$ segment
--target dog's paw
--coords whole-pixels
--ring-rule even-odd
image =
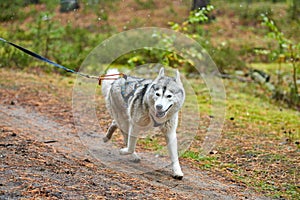
[[[103,142],[106,143],[110,140],[110,139],[105,136],[104,138],[103,136]]]
[[[141,161],[141,157],[139,156],[134,152],[132,155],[133,156],[133,160],[132,161],[136,163],[139,163]]]
[[[184,175],[181,170],[176,170],[175,172],[174,170],[173,178],[178,180],[182,180]]]
[[[121,150],[119,151],[121,155],[128,155],[133,153],[134,152],[130,152],[129,153],[128,148],[121,148],[123,149],[119,149]]]
[[[173,175],[173,178],[178,180],[182,180],[183,179],[183,175]]]

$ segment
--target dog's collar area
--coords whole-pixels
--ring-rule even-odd
[[[158,123],[154,118],[151,113],[150,115],[154,123],[154,127],[159,127],[163,125],[165,123]]]

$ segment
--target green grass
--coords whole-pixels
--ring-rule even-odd
[[[184,153],[182,157],[196,161],[195,165],[202,169],[220,172],[257,190],[273,197],[295,198],[300,195],[299,184],[294,178],[299,176],[299,150],[300,132],[299,128],[300,114],[298,111],[279,105],[270,98],[269,94],[264,91],[257,83],[251,82],[241,82],[237,80],[233,80],[223,79],[226,92],[226,107],[227,105],[225,124],[223,131],[222,137],[215,149],[218,153],[202,158],[198,146],[192,146],[190,150]],[[211,114],[211,99],[205,85],[201,79],[190,79],[194,89],[198,96],[198,102],[202,117]],[[267,72],[273,74],[276,69],[276,65],[255,64],[253,67]],[[289,70],[289,66],[283,66],[282,70]],[[201,136],[195,137],[201,141]]]
[[[158,139],[160,138],[148,136],[146,138],[142,139],[139,140],[139,144],[142,144],[140,145],[144,147],[142,148],[148,149],[159,152],[160,151],[165,147],[162,145],[160,140]]]
[[[189,151],[185,151],[182,156],[184,158],[192,159],[193,161],[197,161],[197,166],[202,169],[207,169],[211,168],[217,164],[218,162],[216,157],[208,156],[203,156],[201,153],[192,151],[187,150]]]

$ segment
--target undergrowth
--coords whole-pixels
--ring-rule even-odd
[[[203,157],[199,148],[202,144],[203,139],[200,135],[196,137],[194,145],[182,156],[197,161],[198,168],[220,173],[227,177],[232,178],[273,197],[293,199],[297,198],[300,194],[298,177],[300,176],[299,171],[300,166],[298,161],[300,148],[300,131],[298,127],[300,116],[298,112],[285,107],[281,107],[275,104],[270,100],[261,97],[264,92],[259,86],[254,83],[241,82],[237,80],[224,80],[227,97],[227,109],[225,125],[222,136],[215,149],[211,154]],[[207,93],[199,93],[199,107],[203,115],[209,115],[209,109],[201,109],[210,106],[210,101],[202,101]],[[201,91],[203,88],[200,80],[192,80],[195,91]],[[200,126],[206,126],[203,116],[200,122]]]

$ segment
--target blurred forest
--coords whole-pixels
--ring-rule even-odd
[[[52,0],[18,0],[8,1],[0,0],[0,37],[29,49],[71,69],[77,70],[89,53],[100,43],[116,33],[140,27],[162,27],[181,32],[201,44],[217,65],[226,88],[228,105],[222,144],[209,158],[199,157],[197,147],[192,147],[183,157],[197,162],[201,169],[216,171],[233,179],[242,182],[278,199],[298,199],[300,194],[299,168],[300,138],[299,120],[300,100],[300,0],[220,0],[201,1],[183,0],[166,1],[154,0]],[[132,69],[142,64],[158,62],[181,70],[188,77],[196,91],[201,111],[210,118],[208,109],[210,104],[209,94],[202,87],[199,79],[200,75],[189,60],[185,60],[168,49],[173,40],[168,40],[165,44],[167,50],[154,50],[144,49],[124,55],[114,61],[113,65],[124,66]],[[68,76],[65,72],[41,62],[5,44],[0,43],[0,53],[1,57],[0,68],[17,70],[35,74],[44,73],[49,74],[56,73]],[[3,84],[0,78],[0,90],[5,81],[3,77]],[[207,5],[202,6],[201,2]]]
[[[70,1],[16,0],[14,1],[1,1],[0,6],[2,10],[0,14],[1,27],[0,32],[2,37],[23,45],[61,64],[77,70],[83,60],[94,47],[113,34],[125,30],[141,27],[155,26],[169,28],[183,33],[193,38],[205,48],[211,56],[225,78],[235,73],[242,75],[249,75],[258,82],[270,93],[273,98],[299,110],[299,72],[299,51],[300,47],[299,22],[300,2],[295,0],[280,0],[260,1],[251,0],[237,1],[233,0],[227,1],[216,0],[208,1],[198,1],[200,8],[196,9],[197,1],[184,1],[161,2],[153,0],[139,0],[117,1],[94,0]],[[192,74],[196,69],[187,62],[167,52],[145,50],[121,57],[114,63],[134,67],[146,62],[161,62],[167,65],[184,69],[187,73]],[[43,63],[33,61],[30,57],[14,49],[1,46],[0,50],[3,57],[0,67],[16,67],[20,69],[38,67]],[[268,67],[256,67],[258,63],[266,63]],[[269,83],[269,76],[276,77]],[[209,3],[213,6],[204,7],[202,6]],[[53,70],[46,66],[45,71]]]

